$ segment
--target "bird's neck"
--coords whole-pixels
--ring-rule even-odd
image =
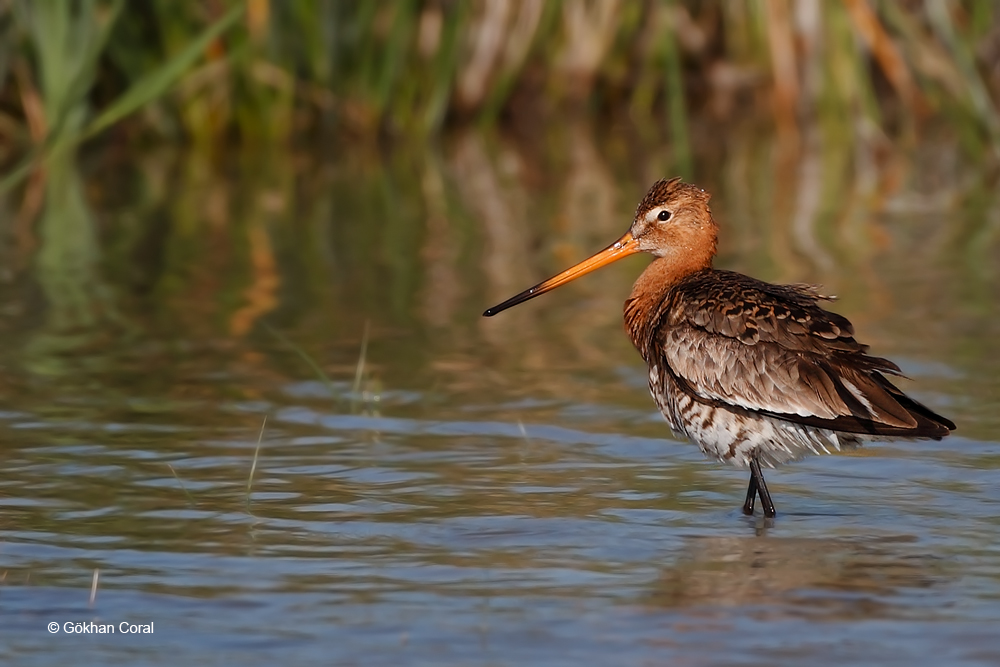
[[[656,329],[657,320],[661,314],[661,307],[671,289],[686,277],[698,271],[711,268],[713,256],[679,255],[655,258],[639,277],[633,286],[631,293],[624,306],[625,327],[630,338],[644,359],[648,362],[648,350]]]

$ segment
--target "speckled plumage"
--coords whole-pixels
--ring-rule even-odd
[[[716,229],[704,192],[675,180],[658,182],[645,197],[636,214],[636,222],[645,220],[648,212],[663,208],[681,209],[692,201],[701,205],[701,220],[691,222],[708,229],[712,251],[699,269],[671,275],[672,256],[657,257],[639,280],[625,307],[626,326],[637,349],[650,367],[650,390],[672,429],[697,443],[707,455],[746,467],[756,450],[761,461],[772,464],[860,443],[859,436],[944,437],[955,425],[906,396],[884,376],[899,374],[899,368],[889,360],[867,355],[867,346],[855,341],[853,327],[847,319],[820,307],[821,296],[813,285],[774,285],[737,273],[710,268]]]
[[[768,284],[733,272],[705,269],[686,276],[665,290],[655,309],[626,309],[626,318],[641,318],[643,322],[630,322],[629,330],[647,334],[633,340],[650,368],[650,390],[672,429],[696,442],[706,454],[746,467],[752,450],[759,450],[761,460],[772,465],[802,456],[859,444],[859,435],[942,438],[954,425],[901,393],[884,375],[900,373],[893,362],[866,354],[867,347],[854,340],[851,322],[818,306],[820,297],[812,286]]]
[[[760,463],[775,465],[807,455],[856,446],[866,437],[879,436],[940,439],[956,427],[953,423],[905,395],[885,377],[901,373],[893,362],[867,354],[868,347],[855,340],[853,326],[846,318],[821,308],[820,301],[829,299],[809,285],[774,285],[733,272],[712,269],[719,231],[708,205],[709,193],[675,178],[656,182],[640,203],[628,233],[599,254],[485,312],[489,316],[545,292],[629,254],[644,251],[656,257],[637,280],[624,308],[626,331],[649,367],[649,386],[656,403],[673,430],[694,442],[708,455],[752,470],[744,512],[752,514],[755,495],[759,494],[767,517],[775,514],[760,469]]]

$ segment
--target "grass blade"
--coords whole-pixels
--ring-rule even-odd
[[[332,397],[335,396],[335,389],[332,381],[329,377],[315,361],[299,346],[271,326],[266,322],[260,322],[261,326],[273,336],[294,351],[313,371],[316,375],[326,386]]]
[[[194,507],[195,502],[193,497],[187,489],[186,487],[171,464],[167,463],[166,464],[177,481],[188,500],[190,505]]]
[[[164,94],[204,53],[209,44],[237,21],[245,10],[242,4],[236,6],[207,28],[178,53],[160,67],[137,81],[127,90],[99,114],[85,129],[81,138],[85,139],[96,134]]]
[[[265,426],[266,426],[267,416],[265,416],[260,429],[257,444],[255,450],[251,467],[247,482],[246,497],[246,504],[248,515],[250,512],[251,490],[253,479],[257,465]]]
[[[99,580],[99,569],[95,568],[93,573],[91,590],[89,600],[89,607],[93,608],[96,598],[97,591]]]
[[[30,173],[36,163],[51,152],[62,149],[67,149],[95,135],[164,94],[203,54],[209,44],[237,21],[244,11],[243,5],[238,5],[202,32],[177,54],[163,65],[137,81],[99,114],[80,132],[71,134],[50,132],[50,141],[34,151],[0,181],[0,195],[12,188]]]
[[[359,393],[366,363],[367,350],[369,337],[370,321],[366,319],[358,361],[357,360],[354,382],[352,388],[352,394],[356,395]]]

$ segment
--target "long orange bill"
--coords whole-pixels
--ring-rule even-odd
[[[622,258],[639,252],[638,242],[634,239],[629,231],[616,242],[599,252],[557,275],[536,285],[505,301],[485,311],[482,316],[491,317],[509,308],[524,302],[565,284]]]

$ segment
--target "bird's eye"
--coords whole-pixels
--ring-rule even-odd
[[[656,218],[660,221],[663,222],[668,221],[671,216],[671,212],[667,210],[661,210]]]

